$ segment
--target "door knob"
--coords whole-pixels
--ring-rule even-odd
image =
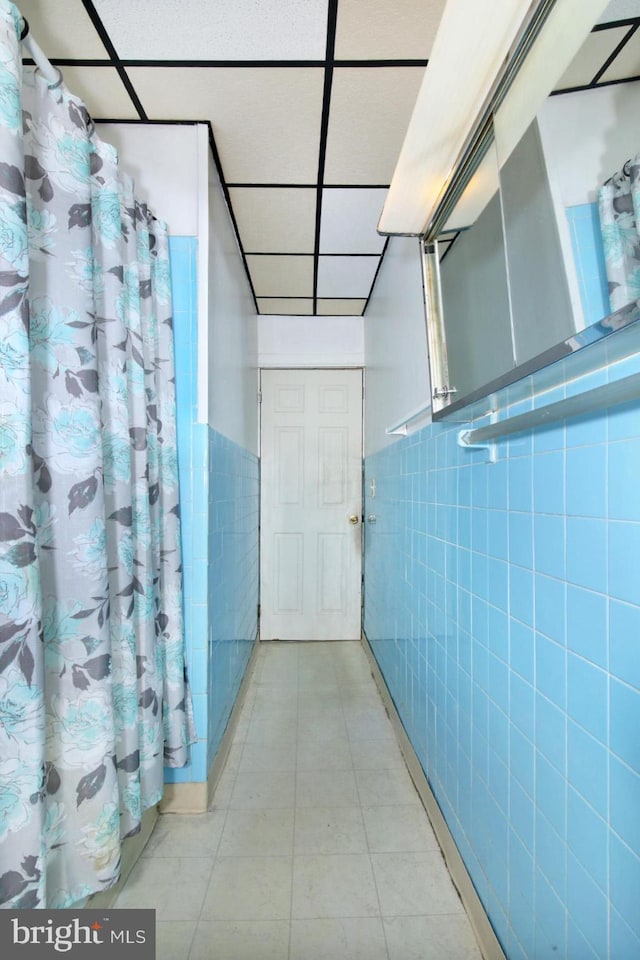
[[[375,514],[370,514],[367,519],[370,524],[374,524],[377,522],[377,518]]]
[[[359,521],[358,515],[354,514],[352,514],[349,518],[349,522],[353,525],[357,525]]]

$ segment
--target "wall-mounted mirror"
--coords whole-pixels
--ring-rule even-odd
[[[637,319],[640,283],[640,0],[616,0],[608,4],[583,42],[570,46],[571,21],[551,23],[554,8],[551,4],[546,39],[543,26],[503,97],[497,99],[468,167],[468,176],[436,216],[425,243],[426,273],[436,277],[431,289],[425,284],[429,324],[437,323],[445,362],[431,363],[434,416],[447,414]],[[540,98],[537,91],[556,78],[551,96]]]

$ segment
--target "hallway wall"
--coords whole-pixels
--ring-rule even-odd
[[[364,512],[377,514],[377,525],[366,530],[364,627],[408,733],[471,876],[509,960],[554,957],[629,960],[640,955],[640,924],[637,907],[640,890],[640,751],[640,674],[637,644],[640,628],[640,513],[636,479],[640,469],[640,404],[636,403],[499,442],[497,464],[486,463],[484,453],[459,449],[456,440],[460,424],[433,424],[411,436],[383,447],[382,432],[397,414],[404,397],[396,396],[392,410],[373,400],[370,380],[367,392],[368,440],[364,493],[375,476],[376,499],[367,498]],[[592,373],[591,385],[640,369],[636,358]],[[380,356],[395,332],[378,325],[366,351]],[[569,379],[539,403],[573,393],[577,385]],[[416,308],[411,321],[418,327],[423,315]],[[399,356],[394,376],[401,382],[402,360]],[[393,289],[392,263],[384,282]],[[497,400],[507,406],[507,390]]]

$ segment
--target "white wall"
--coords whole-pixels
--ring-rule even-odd
[[[384,432],[386,428],[429,403],[431,393],[428,369],[427,344],[419,244],[416,238],[393,238],[389,244],[364,321],[366,373],[365,400],[365,456],[370,455],[395,440]]]
[[[258,323],[258,362],[260,367],[362,367],[364,363],[364,317],[341,316],[337,317],[283,316],[259,316]]]
[[[258,453],[258,403],[257,320],[255,306],[217,173],[213,161],[209,155],[209,221],[208,348],[205,355],[208,359],[208,422],[213,428],[238,444],[254,453]]]
[[[170,235],[179,236],[198,236],[198,198],[202,186],[198,181],[199,152],[200,148],[197,125],[97,123],[96,127],[100,137],[118,150],[121,169],[133,177],[136,185],[136,197],[148,204],[156,216],[168,222]]]
[[[566,207],[595,201],[597,188],[640,150],[640,89],[637,82],[621,84],[549,98],[544,105],[538,118],[550,177],[557,184],[562,204]]]
[[[122,169],[135,178],[137,198],[146,202],[157,216],[167,221],[171,235],[196,237],[198,242],[198,418],[243,447],[257,453],[257,393],[258,387],[256,314],[252,296],[208,143],[208,129],[204,124],[121,124],[97,124],[100,137],[117,148]]]

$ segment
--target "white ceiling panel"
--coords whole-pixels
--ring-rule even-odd
[[[91,67],[65,66],[61,68],[65,84],[71,93],[84,101],[92,118],[97,119],[103,118],[138,119],[138,114],[116,70],[110,67]]]
[[[300,188],[232,188],[230,192],[232,205],[245,252],[262,252],[313,253],[315,240],[316,190]]]
[[[261,298],[257,298],[258,308],[261,315],[294,316],[309,316],[313,314],[313,300],[297,299],[275,298],[269,299]]]
[[[124,3],[120,0],[94,0],[97,9],[112,39],[120,57],[124,59],[251,60],[323,59],[326,51],[327,0],[235,0],[231,3],[204,0],[142,0]]]
[[[636,32],[602,76],[600,81],[604,82],[623,79],[640,76],[640,30]]]
[[[48,58],[60,58],[105,59],[108,55],[83,5],[81,0],[56,0],[56,2],[43,2],[43,0],[19,0],[18,6],[22,15],[28,20],[31,34]]]
[[[317,295],[322,298],[367,298],[379,263],[379,257],[373,256],[356,257],[352,256],[335,257],[322,255],[319,259]]]
[[[323,191],[321,224],[320,253],[381,253],[386,239],[377,235],[376,226],[386,198],[386,190],[366,189],[328,189]]]
[[[588,85],[593,79],[617,45],[627,32],[628,28],[614,28],[589,34],[581,49],[557,84],[555,89],[563,89],[580,86]]]
[[[611,0],[598,22],[601,23],[640,16],[640,3],[636,0]]]
[[[340,0],[338,8],[335,55],[337,59],[425,59],[429,57],[437,29],[446,0],[396,0]]]
[[[373,184],[388,184],[391,180],[424,72],[422,68],[388,68],[338,68],[334,70],[325,167],[325,183],[346,184],[358,183]]]
[[[313,256],[299,256],[286,256],[247,256],[246,258],[251,276],[256,297],[313,297]]]
[[[317,304],[317,316],[361,316],[367,301],[363,299],[318,299]]]
[[[324,72],[316,68],[129,68],[128,73],[150,118],[159,119],[211,119],[225,177],[228,182],[271,183],[315,183],[317,176]]]

